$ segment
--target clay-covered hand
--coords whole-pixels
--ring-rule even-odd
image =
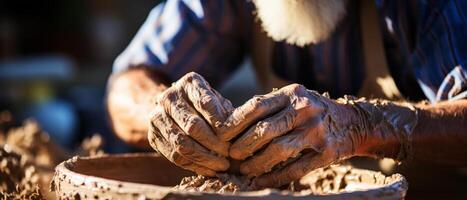
[[[392,139],[397,140],[398,136],[391,123],[387,123],[381,111],[375,109],[374,104],[368,103],[358,107],[346,99],[334,100],[309,90],[298,84],[293,84],[261,96],[256,96],[242,106],[234,110],[231,117],[238,118],[243,118],[243,127],[252,126],[232,144],[229,154],[233,159],[244,160],[240,167],[241,173],[255,178],[253,182],[255,187],[278,187],[298,179],[314,169],[325,166],[355,155],[369,155],[371,150],[369,143],[375,140]],[[378,115],[371,117],[381,118],[375,121],[369,120],[371,114]]]
[[[226,158],[228,155],[229,143],[219,139],[216,133],[216,124],[222,123],[233,109],[231,102],[224,98],[216,91],[198,74],[192,72],[187,74],[158,96],[156,102],[156,107],[150,125],[148,137],[151,146],[158,151],[175,164],[181,167],[206,176],[214,176],[217,171],[224,171],[229,168],[229,163]]]

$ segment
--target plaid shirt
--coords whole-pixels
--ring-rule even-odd
[[[160,70],[174,81],[189,71],[195,71],[201,74],[214,86],[221,84],[239,65],[251,50],[252,28],[255,18],[252,4],[245,0],[168,0],[153,9],[148,18],[124,52],[114,62],[114,72],[140,65],[151,66]],[[386,56],[390,72],[402,94],[410,100],[429,99],[432,103],[440,101],[467,98],[467,50],[461,47],[467,47],[467,1],[457,0],[413,0],[401,1],[375,0],[379,14]],[[308,88],[322,92],[329,91],[332,96],[337,97],[346,94],[357,94],[365,77],[365,71],[359,17],[359,1],[348,1],[348,13],[328,40],[319,44],[311,45],[302,48],[281,42],[276,42],[272,51],[272,67],[276,75],[287,80],[303,84]]]

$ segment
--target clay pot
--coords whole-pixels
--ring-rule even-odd
[[[223,194],[199,192],[186,192],[172,189],[184,177],[193,175],[192,173],[179,168],[157,154],[123,154],[119,155],[109,155],[94,157],[75,157],[62,163],[56,167],[55,175],[51,184],[51,189],[56,192],[58,199],[251,199],[255,198],[266,199],[314,199],[319,200],[342,199],[404,199],[408,186],[404,177],[398,174],[387,177],[378,172],[358,169],[352,169],[348,172],[349,176],[346,180],[346,186],[350,188],[359,188],[358,191],[346,191],[338,193],[325,195],[314,195],[308,190],[299,192],[281,191],[273,189],[267,189],[259,191],[245,192],[238,192],[234,194]],[[313,179],[313,175],[307,177]]]

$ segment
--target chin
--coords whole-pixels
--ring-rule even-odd
[[[342,19],[346,11],[346,0],[253,0],[254,3],[257,9],[257,16],[260,20],[263,28],[267,33],[271,37],[276,41],[285,41],[290,44],[301,46],[318,43],[327,39],[332,33],[341,19]]]

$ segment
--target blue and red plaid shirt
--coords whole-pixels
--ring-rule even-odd
[[[124,52],[114,62],[114,72],[141,65],[150,66],[158,69],[174,81],[189,71],[195,71],[201,74],[214,86],[221,84],[239,65],[249,53],[253,33],[252,26],[255,19],[253,6],[251,2],[244,0],[167,0],[153,9],[148,18]],[[467,47],[467,1],[459,0],[414,0],[400,1],[376,0],[389,70],[402,94],[410,100],[427,99],[434,102],[467,98],[467,49],[462,49]],[[358,92],[364,79],[365,73],[364,60],[362,52],[358,1],[348,1],[348,12],[330,38],[324,42],[302,48],[277,41],[273,48],[272,66],[276,75],[287,80],[303,84],[308,88],[322,92],[327,90],[335,97]]]

